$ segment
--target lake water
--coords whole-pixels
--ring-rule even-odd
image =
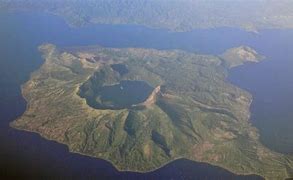
[[[147,83],[143,81],[127,80],[122,80],[117,84],[105,86],[103,86],[97,89],[96,85],[94,80],[93,84],[91,86],[91,90],[93,89],[94,94],[89,95],[88,96],[86,92],[83,92],[84,87],[81,87],[81,97],[85,98],[87,101],[88,105],[94,108],[99,109],[112,109],[116,110],[119,109],[132,108],[132,105],[136,105],[140,103],[143,103],[151,94],[154,89],[153,87],[152,87]]]
[[[142,81],[121,81],[119,84],[115,85],[108,86],[104,86],[101,90],[101,99],[104,103],[108,101],[112,102],[114,106],[118,107],[120,109],[126,108],[130,108],[133,105],[141,103],[145,101],[150,95],[154,89],[154,88],[147,84],[146,82]]]
[[[9,127],[9,123],[19,116],[24,112],[26,104],[21,94],[20,86],[28,80],[30,73],[38,68],[42,63],[41,55],[37,50],[37,46],[43,43],[53,43],[59,46],[73,46],[94,45],[98,44],[107,47],[138,47],[162,49],[182,49],[187,51],[214,54],[218,54],[229,48],[242,45],[250,45],[268,58],[260,64],[250,64],[233,69],[228,80],[254,94],[254,100],[251,108],[252,114],[252,124],[260,130],[262,143],[276,151],[288,153],[293,153],[293,98],[291,94],[293,90],[293,30],[269,30],[261,31],[259,35],[246,32],[239,29],[224,28],[205,30],[195,30],[190,32],[178,33],[160,29],[151,29],[140,26],[128,25],[98,25],[82,28],[69,28],[62,19],[54,16],[43,14],[18,13],[16,14],[0,13],[0,143],[0,168],[1,174],[6,173],[10,175],[17,173],[28,176],[46,176],[81,177],[118,178],[125,179],[152,179],[156,178],[165,179],[261,179],[256,176],[237,176],[221,168],[202,163],[193,162],[186,160],[177,160],[153,172],[147,173],[119,172],[109,163],[102,160],[69,153],[66,146],[44,139],[34,133],[15,130]]]

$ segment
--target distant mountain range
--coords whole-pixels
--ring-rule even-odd
[[[230,27],[243,28],[250,31],[257,31],[258,29],[275,28],[293,28],[293,1],[289,0],[208,0],[125,0],[121,1],[117,0],[40,0],[2,0],[0,3],[0,11],[6,10],[10,11],[17,10],[42,11],[60,15],[71,25],[78,26],[94,23],[125,24],[138,24],[158,28],[166,28],[175,31],[186,31],[198,28]]]

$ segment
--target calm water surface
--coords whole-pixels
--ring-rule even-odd
[[[101,93],[101,100],[106,102],[109,101],[113,103],[116,106],[121,108],[130,107],[133,105],[141,103],[145,101],[150,95],[154,89],[153,87],[152,87],[147,83],[143,81],[133,81],[126,80],[122,81],[118,84],[109,86],[104,86],[101,90],[100,95]]]
[[[15,14],[0,13],[0,143],[0,164],[2,173],[12,174],[16,172],[28,176],[40,176],[88,177],[95,177],[111,179],[118,177],[122,179],[152,179],[156,178],[165,179],[261,179],[255,176],[237,176],[221,168],[202,163],[198,163],[185,160],[177,160],[151,173],[118,172],[111,164],[106,161],[69,153],[66,146],[44,139],[34,133],[15,130],[9,127],[9,123],[19,116],[24,112],[26,104],[21,95],[20,86],[29,79],[30,73],[38,68],[42,63],[41,55],[37,50],[37,46],[43,43],[53,43],[60,47],[65,46],[101,45],[107,47],[138,47],[164,49],[181,49],[194,52],[217,54],[222,53],[225,49],[241,45],[250,45],[268,58],[263,63],[247,65],[233,69],[229,80],[252,93],[254,97],[252,108],[252,123],[260,129],[262,142],[267,146],[277,151],[289,153],[293,153],[293,128],[292,117],[293,97],[291,93],[293,89],[293,64],[292,60],[293,56],[293,31],[262,31],[258,36],[238,29],[230,29],[226,28],[206,30],[196,30],[191,32],[177,33],[161,30],[149,29],[141,26],[119,25],[99,25],[83,28],[69,28],[62,19],[47,14],[31,14],[27,13]]]

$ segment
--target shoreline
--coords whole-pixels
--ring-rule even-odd
[[[71,151],[68,145],[53,139],[52,139],[42,136],[40,132],[36,131],[31,131],[29,130],[16,127],[10,124],[10,127],[19,131],[25,131],[23,132],[33,133],[37,135],[45,140],[54,142],[66,147],[68,153],[75,154],[91,158],[99,160],[103,160],[111,164],[111,166],[115,168],[115,170],[119,171],[120,172],[126,172],[143,173],[141,174],[147,173],[151,173],[156,171],[164,167],[169,164],[173,163],[174,161],[181,160],[186,160],[191,161],[197,163],[201,163],[210,165],[217,168],[221,168],[226,171],[233,174],[243,176],[249,176],[251,175],[260,176],[260,177],[265,179],[261,174],[245,173],[238,173],[236,172],[219,165],[208,162],[202,161],[198,161],[184,157],[179,157],[169,161],[156,168],[155,168],[152,170],[143,171],[135,170],[125,170],[117,166],[111,161],[107,159],[100,157],[90,156],[90,155],[75,151]]]

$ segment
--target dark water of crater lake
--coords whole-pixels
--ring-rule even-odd
[[[130,107],[133,105],[141,103],[145,101],[150,95],[154,89],[154,88],[147,84],[146,82],[142,81],[132,81],[126,80],[128,81],[123,80],[125,81],[121,81],[119,84],[108,86],[104,86],[101,90],[101,100],[105,102],[109,101],[113,103],[116,106],[122,108],[120,109]]]
[[[76,154],[69,153],[66,146],[41,138],[38,134],[11,129],[8,124],[21,115],[25,111],[26,103],[21,94],[21,85],[27,81],[31,72],[37,69],[43,61],[37,47],[43,43],[53,43],[60,47],[65,46],[101,45],[107,47],[137,47],[163,49],[182,49],[187,51],[214,54],[219,54],[229,48],[244,45],[248,45],[254,48],[260,53],[266,56],[266,60],[258,64],[249,64],[233,69],[229,77],[230,81],[253,94],[254,99],[251,109],[252,114],[251,123],[260,130],[261,140],[264,145],[276,151],[286,153],[293,153],[293,70],[293,30],[264,30],[257,34],[248,33],[242,30],[229,28],[221,28],[206,30],[195,30],[190,32],[178,33],[160,29],[153,29],[132,25],[97,25],[81,28],[70,28],[61,18],[46,14],[36,13],[0,13],[0,143],[0,174],[18,174],[29,177],[36,176],[40,178],[48,176],[55,177],[72,177],[85,179],[89,178],[104,179],[112,179],[116,178],[125,179],[262,179],[256,176],[238,176],[224,169],[204,163],[199,163],[186,160],[177,160],[153,172],[146,173],[124,172],[119,172],[109,163],[103,160],[97,159]]]

